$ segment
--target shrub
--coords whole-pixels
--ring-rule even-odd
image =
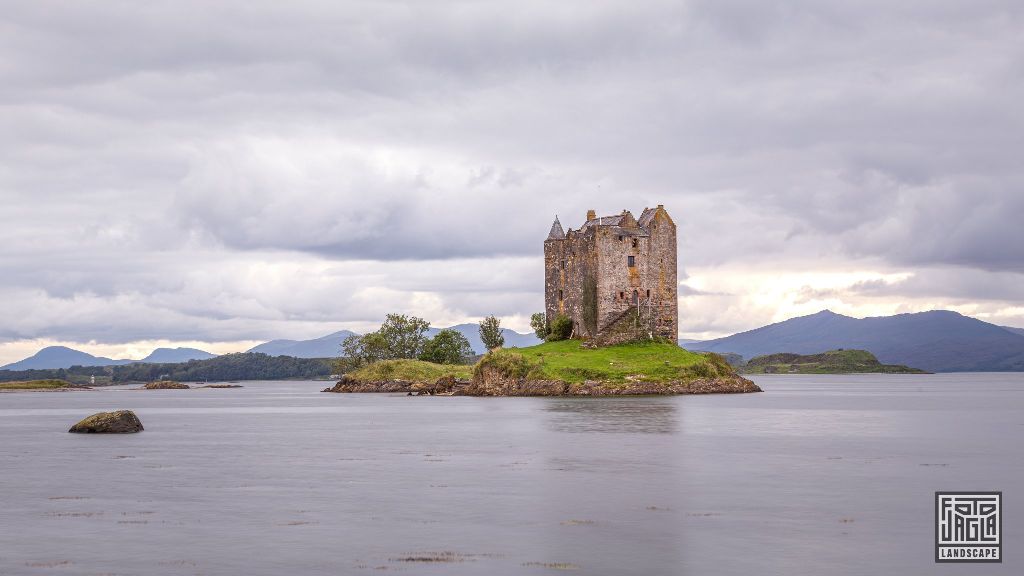
[[[551,322],[550,332],[545,339],[549,341],[565,340],[571,337],[573,329],[573,324],[570,318],[563,314],[559,314]]]
[[[515,378],[526,378],[539,363],[528,358],[523,354],[515,350],[497,349],[487,353],[474,368],[474,373],[483,368],[493,368],[506,377]]]
[[[448,329],[439,331],[432,339],[427,341],[419,358],[421,360],[441,364],[464,364],[475,354],[469,342],[459,331]]]

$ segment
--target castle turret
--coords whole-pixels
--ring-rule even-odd
[[[559,240],[565,238],[565,234],[559,220],[557,215],[551,227],[547,240]]]

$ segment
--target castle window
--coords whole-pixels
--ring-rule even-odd
[[[649,300],[650,296],[650,291],[648,288],[646,291],[646,296]]]
[[[624,238],[623,235],[619,235],[618,238],[620,242],[623,241]]]
[[[628,267],[634,267],[635,265],[635,256],[631,255],[627,256],[627,263]]]
[[[560,301],[563,300],[563,290],[560,289],[558,294],[558,298]]]
[[[565,260],[562,260],[561,263],[561,269],[565,270]]]
[[[633,290],[633,305],[639,305],[639,294],[637,290]]]
[[[625,297],[625,293],[622,291],[620,291],[619,294],[619,299],[624,299]]]
[[[637,248],[638,246],[638,240],[639,239],[636,238],[632,239],[632,246],[633,248]]]

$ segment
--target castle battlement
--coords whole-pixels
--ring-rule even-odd
[[[573,320],[574,335],[601,345],[652,336],[676,340],[678,331],[678,302],[676,225],[661,204],[654,208],[645,208],[638,220],[626,209],[619,215],[598,217],[593,210],[588,211],[586,221],[578,230],[564,231],[557,216],[544,243],[545,263],[545,312],[548,323],[561,313]]]

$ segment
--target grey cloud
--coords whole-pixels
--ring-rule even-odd
[[[261,337],[289,322],[369,321],[380,310],[361,302],[333,305],[335,294],[363,287],[392,290],[380,307],[406,305],[410,294],[430,293],[439,315],[528,314],[540,299],[539,266],[507,264],[539,257],[543,236],[556,212],[566,226],[579,226],[586,208],[609,212],[665,203],[679,224],[682,267],[776,263],[796,269],[825,261],[837,268],[867,262],[894,269],[933,270],[1013,282],[1024,269],[1024,194],[1019,151],[1024,145],[1024,38],[1019,34],[1024,8],[1012,1],[788,2],[706,1],[689,2],[515,3],[292,2],[18,4],[0,15],[0,235],[1,293],[16,294],[21,307],[77,302],[95,312],[60,320],[9,323],[7,338],[45,334],[88,337],[108,306],[113,320],[103,338],[198,332],[233,338]],[[345,270],[318,287],[312,274],[277,280],[284,286],[257,293],[221,277],[262,261],[337,263]],[[728,296],[687,294],[700,300],[688,318],[695,330],[733,329],[749,321]],[[939,284],[855,288],[862,297],[895,289],[965,299],[1017,298],[1014,292],[966,283],[954,294],[948,277]],[[346,266],[353,261],[377,261],[375,272],[366,276]],[[156,309],[151,330],[131,319]]]

